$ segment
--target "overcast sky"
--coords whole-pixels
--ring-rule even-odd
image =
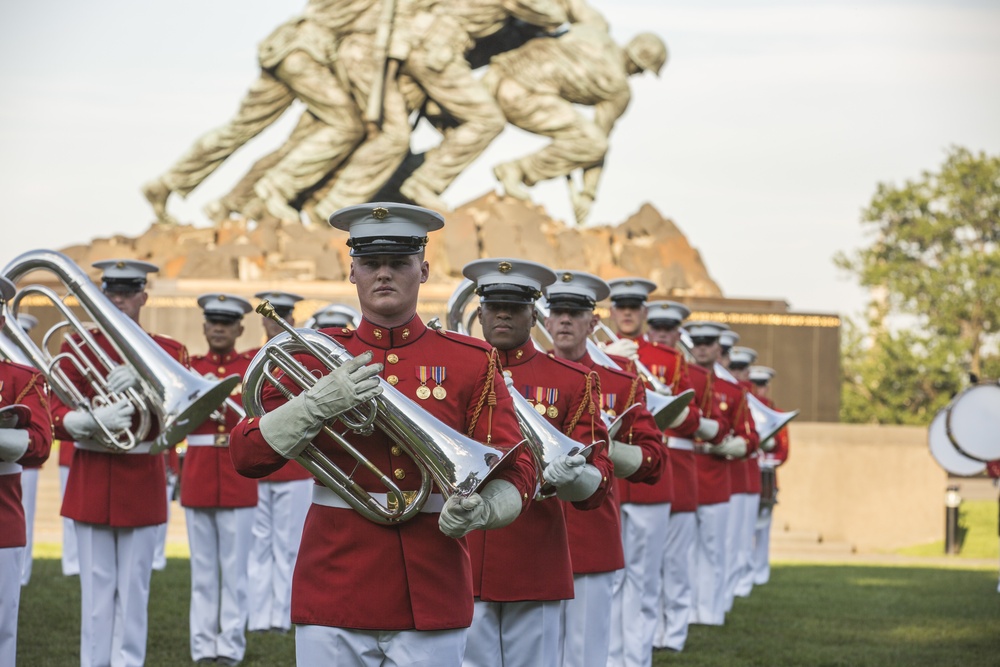
[[[591,0],[607,16],[620,43],[647,29],[664,38],[671,56],[659,79],[648,73],[633,78],[633,103],[615,130],[592,222],[619,223],[648,201],[678,225],[697,249],[727,297],[786,298],[794,310],[855,315],[862,309],[865,294],[832,265],[833,254],[865,244],[858,216],[880,182],[902,183],[938,166],[952,143],[994,154],[1000,152],[1000,3],[968,0],[956,2],[776,2],[696,0]],[[140,235],[153,220],[139,185],[164,171],[201,133],[226,121],[257,74],[256,45],[276,26],[302,10],[306,0],[36,0],[4,3],[0,12],[0,185],[4,220],[0,259],[3,264],[27,249],[61,247],[115,234]],[[171,198],[170,209],[180,220],[207,226],[202,207],[231,188],[253,160],[284,141],[298,109],[240,151],[186,200]],[[541,140],[509,129],[445,194],[453,207],[494,188],[491,166],[537,149]],[[533,197],[559,219],[572,220],[564,183],[536,187]]]

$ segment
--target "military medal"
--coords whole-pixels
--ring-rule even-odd
[[[558,396],[558,389],[554,388],[548,388],[546,391],[546,397],[549,405],[546,413],[548,417],[553,419],[557,417],[559,413],[559,409],[555,406]]]
[[[436,384],[433,390],[433,395],[436,400],[444,400],[447,396],[447,392],[442,384],[446,376],[446,368],[442,366],[431,367],[432,376]]]
[[[419,399],[424,400],[428,399],[431,395],[431,391],[429,387],[425,386],[429,378],[428,367],[424,366],[418,366],[416,369],[416,375],[420,381],[420,385],[416,391],[416,395]]]
[[[537,413],[543,416],[545,415],[547,410],[542,397],[545,389],[541,387],[526,387],[526,393],[533,393],[534,404],[534,408]]]
[[[617,413],[614,409],[617,401],[617,394],[601,394],[601,401],[602,409],[611,417],[615,417]]]

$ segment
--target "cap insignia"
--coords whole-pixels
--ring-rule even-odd
[[[498,264],[498,269],[501,273],[505,274],[511,271],[513,267],[511,263],[506,261],[503,261]]]
[[[226,300],[226,296],[224,295],[219,295],[218,298],[219,301],[224,301]]]
[[[126,262],[120,261],[116,263],[116,268],[121,269],[125,268],[126,264],[124,263]]]
[[[377,207],[372,210],[372,214],[375,219],[379,220],[383,220],[387,217],[389,213],[388,209],[381,207]]]
[[[626,280],[624,283],[625,286],[631,286],[635,283],[631,280]]]
[[[566,272],[562,274],[561,279],[564,282],[571,282],[573,277],[571,273],[567,272]]]

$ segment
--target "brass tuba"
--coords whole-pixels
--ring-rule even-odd
[[[96,440],[112,451],[130,451],[151,432],[154,416],[161,430],[150,451],[155,453],[180,442],[221,404],[240,380],[238,374],[216,382],[205,380],[182,365],[159,346],[140,326],[118,310],[74,262],[58,251],[34,250],[20,255],[4,268],[4,275],[13,282],[33,271],[43,271],[54,275],[69,291],[64,298],[42,285],[30,285],[19,290],[9,308],[12,315],[4,326],[4,333],[43,375],[58,398],[68,406],[89,411],[98,406],[124,401],[132,402],[139,419],[138,427],[115,431],[100,423]],[[70,296],[75,297],[93,323],[105,336],[125,363],[132,367],[140,377],[139,386],[120,394],[111,392],[103,377],[116,364],[96,342],[88,329],[64,302]],[[65,319],[45,333],[42,346],[37,346],[15,321],[22,299],[36,294],[46,298]],[[95,393],[95,399],[89,401],[66,376],[59,364],[64,360],[73,364],[89,382]],[[64,327],[76,335],[65,337],[73,349],[71,353],[49,354],[49,340]]]
[[[407,521],[418,513],[428,498],[435,481],[444,495],[468,496],[480,488],[504,458],[516,451],[517,445],[509,450],[498,449],[481,443],[458,432],[442,422],[380,377],[381,395],[340,415],[335,419],[357,434],[370,435],[376,427],[405,451],[420,467],[422,476],[420,489],[412,499],[392,480],[327,423],[322,430],[366,469],[376,476],[387,491],[387,502],[383,505],[326,456],[314,443],[310,443],[295,460],[360,514],[374,523],[389,525]],[[330,371],[334,370],[353,358],[347,350],[330,336],[311,329],[295,329],[276,314],[270,303],[265,300],[257,308],[257,312],[277,322],[286,331],[274,338],[257,353],[244,375],[243,401],[247,416],[258,417],[266,413],[261,400],[265,381],[270,383],[289,400],[293,393],[282,385],[274,370],[279,369],[304,391],[317,381],[310,371],[292,355],[301,353],[312,356]]]

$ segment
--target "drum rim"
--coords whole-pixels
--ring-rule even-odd
[[[933,437],[935,423],[939,420],[946,420],[951,407],[950,403],[938,411],[928,427],[928,448],[931,455],[940,467],[949,474],[964,477],[972,477],[980,474],[986,470],[986,463],[967,456],[957,447],[948,435],[946,430],[942,431],[943,439]],[[944,456],[940,448],[945,446],[951,447],[951,453],[958,459],[950,459],[948,463],[958,462],[963,463],[968,462],[976,467],[981,466],[977,471],[968,473],[949,466],[940,456]],[[936,448],[935,443],[939,441],[940,443]]]
[[[1000,459],[1000,451],[996,457],[990,458],[983,458],[963,447],[958,441],[953,432],[952,419],[953,412],[952,410],[960,401],[964,397],[975,391],[986,389],[994,389],[1000,391],[1000,382],[981,382],[968,387],[955,396],[947,407],[945,426],[948,438],[957,450],[965,456],[979,462],[986,463],[995,460]]]

